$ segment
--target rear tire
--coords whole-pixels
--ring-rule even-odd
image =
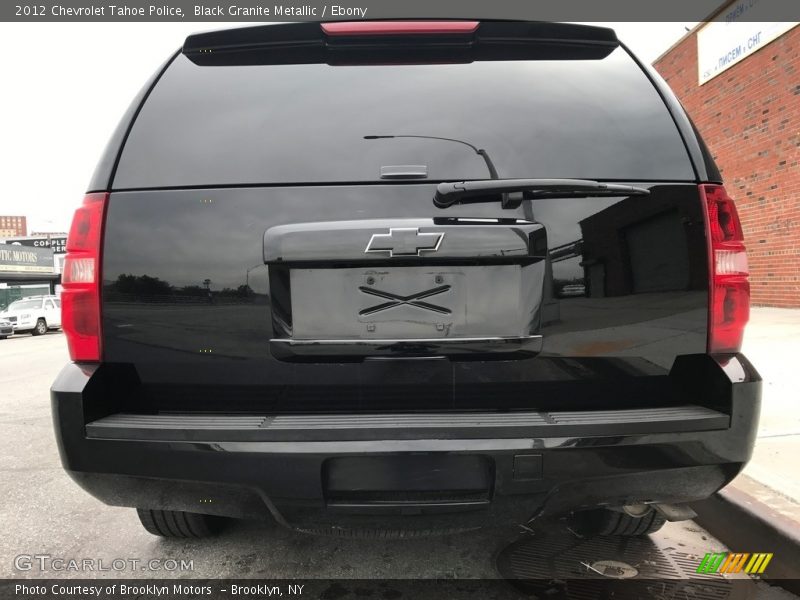
[[[208,515],[181,511],[137,509],[139,519],[144,528],[153,535],[170,538],[202,538],[216,534],[221,528],[222,518]]]
[[[39,318],[34,329],[32,331],[32,336],[38,336],[46,334],[48,330],[46,322],[43,318]]]
[[[640,517],[634,517],[624,512],[605,509],[596,509],[573,513],[567,517],[567,523],[569,528],[578,535],[586,537],[599,536],[642,536],[657,532],[665,524],[666,520],[658,511],[652,510]]]

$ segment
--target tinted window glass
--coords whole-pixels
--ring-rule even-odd
[[[429,179],[442,180],[489,177],[487,165],[469,146],[453,141],[411,138],[363,139],[375,135],[409,135],[453,138],[486,150],[501,178],[564,177],[634,180],[692,180],[694,176],[685,148],[667,109],[646,76],[623,49],[617,48],[604,58],[587,60],[526,60],[386,66],[332,66],[324,64],[229,66],[199,66],[180,54],[155,87],[131,130],[114,183],[114,188],[231,184],[376,181],[383,166],[426,165]]]

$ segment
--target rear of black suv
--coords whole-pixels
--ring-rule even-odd
[[[575,514],[607,533],[645,533],[690,513],[682,505],[708,496],[732,480],[751,456],[759,411],[760,376],[739,352],[748,310],[747,261],[737,214],[705,146],[665,83],[636,60],[609,29],[544,23],[454,21],[285,24],[192,35],[136,98],[111,141],[70,230],[63,282],[63,323],[72,359],[51,387],[54,423],[64,466],[76,482],[107,504],[138,508],[145,527],[160,535],[200,535],[209,531],[210,515],[244,518],[270,517],[304,532],[403,536],[525,523],[540,516]]]

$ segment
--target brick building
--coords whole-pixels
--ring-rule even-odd
[[[7,237],[26,236],[27,234],[27,220],[25,216],[18,216],[0,215],[0,240]]]
[[[748,38],[723,40],[727,7],[721,12],[717,23],[702,24],[690,32],[654,62],[655,69],[664,77],[689,113],[710,149],[721,171],[728,191],[736,202],[743,225],[748,252],[753,305],[800,307],[800,115],[800,27],[789,24],[773,24],[781,33],[771,41],[757,29],[762,23],[745,23],[743,31],[754,31]],[[703,32],[711,24],[716,30]],[[708,43],[712,32],[717,38]]]

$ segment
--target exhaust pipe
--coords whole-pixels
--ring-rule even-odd
[[[652,510],[659,512],[667,521],[674,522],[694,519],[698,514],[687,505],[670,504],[662,503],[654,503],[652,504],[640,504],[626,505],[621,508],[623,512],[633,517],[638,518],[643,517]]]

